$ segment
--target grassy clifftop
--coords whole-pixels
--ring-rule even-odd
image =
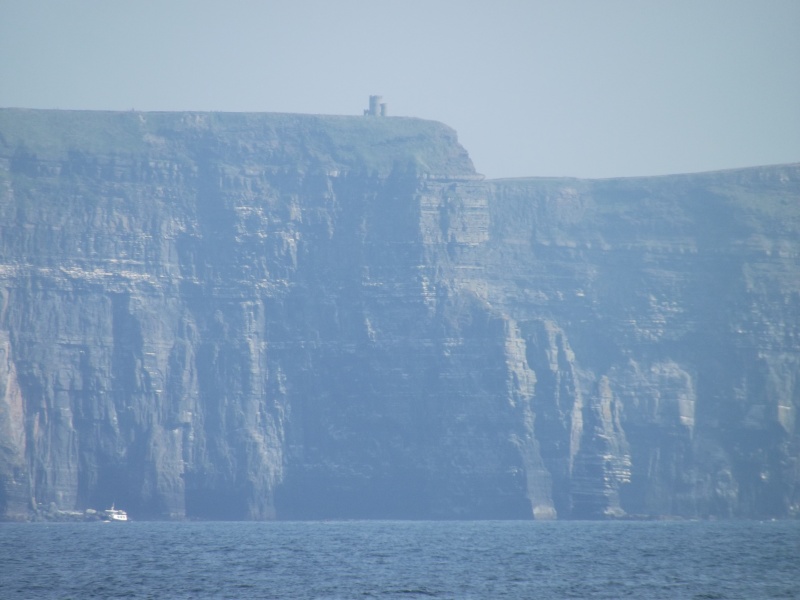
[[[77,152],[120,157],[169,156],[174,160],[182,156],[196,158],[198,152],[211,152],[218,157],[240,158],[247,154],[268,166],[298,169],[350,170],[383,175],[397,169],[438,176],[474,176],[474,169],[467,153],[458,142],[456,132],[441,123],[412,118],[393,117],[389,118],[258,113],[137,112],[0,109],[0,154],[9,157],[23,152],[45,160],[61,160],[71,152]]]

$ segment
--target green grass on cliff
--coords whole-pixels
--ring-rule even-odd
[[[439,175],[472,175],[474,171],[468,155],[458,143],[455,131],[440,123],[418,119],[393,117],[389,118],[256,113],[134,112],[0,109],[0,154],[7,156],[23,151],[45,160],[62,160],[71,150],[101,156],[152,156],[161,153],[175,159],[194,156],[213,147],[213,155],[223,160],[272,163],[277,167],[341,169],[383,174],[399,169]]]
[[[134,112],[78,111],[12,109],[0,109],[0,144],[13,151],[20,147],[44,159],[60,159],[71,150],[100,154],[120,153],[127,154],[139,154],[147,151],[147,145],[143,137],[141,125]]]

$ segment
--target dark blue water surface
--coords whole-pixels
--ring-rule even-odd
[[[348,598],[532,598],[678,598],[719,599],[800,598],[800,522],[386,522],[356,521],[349,522],[167,523],[163,522],[0,524],[0,598]]]

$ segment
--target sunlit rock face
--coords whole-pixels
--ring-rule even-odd
[[[800,513],[800,265],[800,165],[788,165],[706,174],[600,181],[557,179],[481,180],[450,128],[417,119],[250,114],[30,111],[0,109],[0,517],[28,518],[38,510],[123,507],[135,518],[443,518],[786,517]]]
[[[554,180],[511,180],[491,183],[492,229],[487,274],[493,307],[509,314],[525,333],[529,366],[538,376],[532,409],[538,420],[535,435],[544,449],[546,438],[553,447],[545,461],[553,478],[554,504],[559,516],[590,517],[613,515],[707,517],[797,515],[798,454],[797,411],[800,395],[800,165],[789,165],[704,174],[600,181]]]

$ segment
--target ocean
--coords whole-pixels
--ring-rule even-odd
[[[76,598],[230,599],[418,599],[560,599],[564,598],[723,599],[800,598],[800,521],[636,522],[421,521],[241,522],[135,522],[121,523],[0,523],[0,599]]]

